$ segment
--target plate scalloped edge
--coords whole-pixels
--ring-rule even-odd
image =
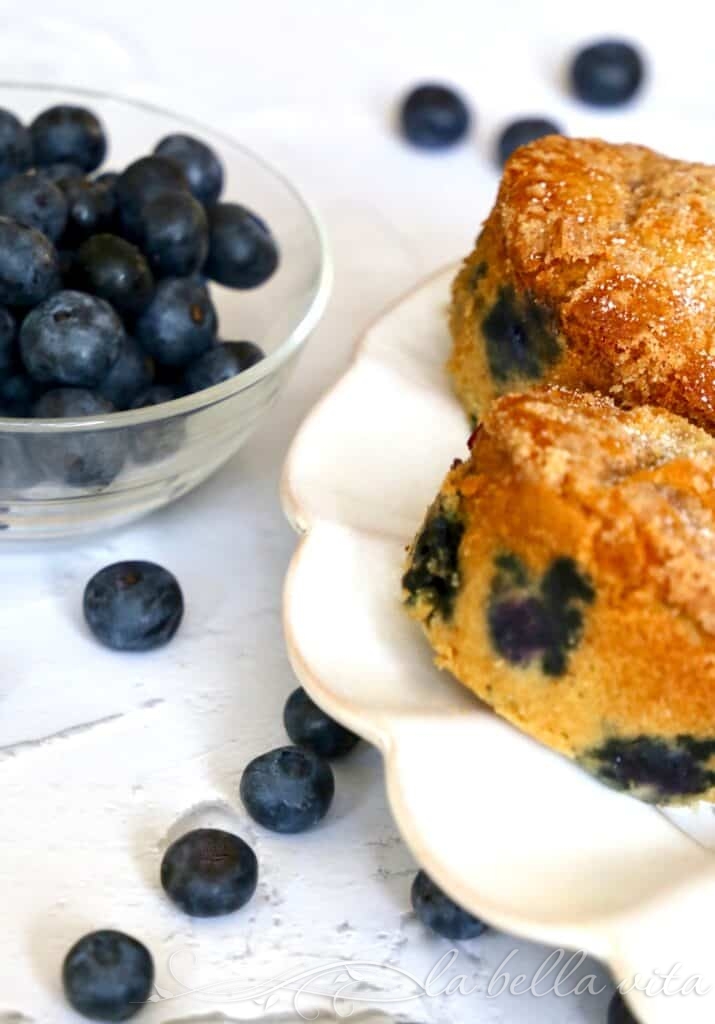
[[[286,577],[283,607],[288,656],[302,685],[327,712],[375,744],[384,755],[388,796],[398,827],[418,861],[455,900],[499,927],[533,940],[587,951],[605,960],[618,980],[639,977],[662,990],[652,995],[634,990],[627,1001],[645,1024],[711,1024],[715,1017],[715,971],[710,954],[710,922],[715,912],[715,858],[650,806],[607,789],[577,768],[504,723],[432,664],[428,647],[399,604],[403,554],[453,457],[465,454],[468,427],[443,371],[450,344],[445,318],[453,267],[438,272],[392,306],[366,332],[346,373],[313,409],[296,435],[284,468],[281,494],[287,517],[302,536]],[[667,994],[657,976],[678,964],[678,981],[669,984],[681,994]],[[682,993],[684,981],[697,977],[706,994]]]

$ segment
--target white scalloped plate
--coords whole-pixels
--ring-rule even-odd
[[[654,808],[612,791],[502,721],[433,665],[426,642],[400,606],[400,579],[404,553],[454,456],[465,454],[468,428],[443,371],[449,347],[445,313],[453,267],[436,275],[384,314],[365,336],[347,373],[318,405],[298,432],[285,468],[282,494],[286,513],[302,537],[287,578],[284,599],[285,630],[291,661],[303,685],[330,714],[378,746],[384,754],[389,796],[396,821],[418,861],[456,901],[498,926],[535,940],[587,950],[608,962],[616,979],[651,978],[681,962],[681,979],[701,976],[708,995],[632,995],[630,1003],[646,1024],[712,1024],[715,1019],[715,962],[712,933],[715,916],[715,856],[675,827]],[[701,824],[708,833],[710,809],[700,809]]]

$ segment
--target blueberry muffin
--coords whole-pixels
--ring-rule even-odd
[[[454,465],[411,548],[403,583],[406,608],[423,627],[438,663],[511,722],[554,749],[574,759],[605,782],[647,800],[670,803],[715,797],[715,439],[683,418],[654,407],[621,410],[609,399],[553,386],[497,398],[470,440],[471,457]]]
[[[451,323],[454,346],[449,368],[460,400],[476,422],[497,395],[541,384],[555,384],[608,394],[623,408],[645,403],[663,406],[712,432],[715,427],[715,167],[669,159],[643,147],[550,136],[516,150],[505,168],[496,204],[454,284]]]

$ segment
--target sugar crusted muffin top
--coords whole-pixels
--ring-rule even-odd
[[[550,387],[501,397],[491,408],[472,439],[473,458],[456,469],[447,488],[466,497],[486,486],[509,487],[509,476],[542,489],[552,490],[581,510],[584,524],[582,542],[590,554],[623,590],[643,591],[645,584],[656,588],[662,601],[677,609],[707,634],[715,634],[715,439],[676,415],[649,406],[622,411],[609,398],[575,393],[564,388]]]
[[[652,402],[672,409],[709,429],[715,422],[715,343],[712,326],[715,322],[715,167],[671,159],[642,146],[609,144],[604,141],[550,136],[518,149],[506,164],[496,203],[484,227],[474,260],[478,271],[485,256],[503,281],[551,320],[557,337],[566,338],[573,357],[567,367],[554,366],[553,382],[607,392],[625,405]],[[461,281],[460,302],[468,304],[471,270],[469,260]],[[558,357],[558,349],[544,356]]]

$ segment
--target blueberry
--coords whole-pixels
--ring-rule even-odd
[[[111,230],[113,224],[115,205],[115,199],[111,190],[102,185],[84,178],[63,179],[59,184],[65,195],[68,206],[67,226],[59,244],[66,248],[72,248],[78,246],[89,236]]]
[[[168,191],[157,195],[143,206],[141,246],[156,277],[174,276],[179,277],[190,276],[202,267],[208,252],[208,225],[203,206],[189,192]]]
[[[14,317],[10,311],[4,307],[0,306],[0,375],[7,373],[16,361],[16,349],[15,342],[17,335],[17,325]]]
[[[561,357],[561,350],[552,326],[552,319],[545,308],[526,298],[520,300],[511,286],[505,286],[499,290],[496,300],[482,321],[482,330],[489,369],[494,380],[500,384],[516,379],[537,380]]]
[[[174,454],[179,450],[185,435],[185,419],[174,416],[159,421],[133,426],[131,434],[131,446],[133,459],[136,463],[143,464],[158,461]],[[136,409],[163,405],[177,398],[177,390],[167,385],[156,384],[137,397],[130,407]]]
[[[76,164],[64,161],[37,168],[35,168],[36,173],[57,184],[74,179],[84,179],[84,173],[81,167]]]
[[[164,645],[174,636],[182,619],[184,608],[183,596],[176,578],[162,566],[146,561],[125,561],[109,565],[95,574],[85,588],[83,608],[86,621],[94,636],[107,647],[121,651],[149,651]]]
[[[248,289],[261,285],[271,277],[279,264],[279,251],[275,240],[266,224],[248,209],[235,203],[219,203],[208,210],[209,230],[209,252],[204,268],[208,277],[228,287]]]
[[[256,889],[258,873],[257,859],[252,849],[238,836],[219,829],[201,828],[187,833],[174,842],[165,853],[161,866],[161,883],[168,896],[183,912],[196,917],[214,917],[234,912],[243,907],[252,897]]]
[[[7,433],[0,435],[0,494],[9,491],[15,491],[29,487],[37,481],[37,472],[34,466],[26,443],[22,435]]]
[[[132,241],[140,241],[142,233],[143,206],[159,194],[168,191],[189,191],[189,184],[185,175],[179,164],[169,158],[160,156],[150,156],[141,158],[129,165],[116,182],[115,189],[119,217],[123,233]]]
[[[632,99],[641,86],[644,76],[644,66],[641,56],[631,44],[617,40],[604,40],[591,45],[578,52],[571,66],[571,83],[575,95],[585,103],[601,107],[621,105]]]
[[[112,190],[115,189],[120,176],[119,172],[111,171],[105,171],[95,176],[94,182]]]
[[[286,731],[291,740],[297,745],[308,749],[318,756],[327,759],[341,758],[349,753],[359,741],[359,737],[328,716],[322,709],[317,706],[302,688],[298,688],[290,696],[285,705],[283,719]]]
[[[715,772],[708,766],[715,753],[715,741],[695,739],[686,735],[680,735],[670,740],[642,735],[634,738],[611,737],[599,747],[588,751],[581,760],[585,767],[593,771],[605,782],[615,788],[632,792],[640,798],[653,802],[680,796],[695,796],[706,791],[715,785]]]
[[[224,179],[223,167],[216,153],[206,144],[191,136],[177,133],[165,137],[159,142],[154,150],[155,154],[173,159],[184,171],[192,193],[199,201],[210,206],[217,201],[222,191]]]
[[[464,524],[457,518],[437,505],[429,515],[415,543],[411,559],[410,567],[403,577],[402,584],[408,595],[408,601],[424,600],[432,607],[433,611],[446,620],[450,619],[461,582],[459,567],[459,549],[464,532]]]
[[[67,201],[61,190],[52,182],[39,173],[27,172],[15,176],[5,181],[0,187],[0,215],[11,218],[26,227],[35,228],[43,233],[53,241],[57,241],[64,230],[68,211]]]
[[[104,378],[98,388],[99,393],[113,404],[116,409],[123,410],[130,408],[135,401],[146,393],[153,381],[153,361],[131,336],[125,335],[120,350],[119,356],[109,372]]]
[[[334,793],[334,776],[329,764],[308,750],[293,746],[284,746],[257,757],[244,769],[240,785],[240,794],[247,811],[257,823],[278,833],[297,833],[307,830],[324,818],[331,804]]]
[[[411,891],[411,902],[416,915],[425,926],[446,938],[456,941],[463,941],[475,938],[484,932],[487,926],[483,921],[467,912],[448,897],[424,871],[419,871],[414,880]]]
[[[469,109],[461,96],[452,89],[444,85],[431,83],[420,86],[412,90],[404,99],[400,113],[400,119],[402,131],[407,140],[419,148],[434,150],[450,147],[464,138],[469,128],[471,119]]]
[[[40,389],[23,370],[15,369],[4,375],[0,375],[0,415],[25,418],[32,416],[34,404],[38,397]]]
[[[70,274],[74,287],[100,297],[110,303],[123,316],[136,316],[146,308],[153,296],[154,286],[153,277],[145,258],[138,248],[119,236],[104,233],[91,236],[77,250]]]
[[[32,436],[29,443],[33,460],[46,476],[72,487],[92,488],[104,488],[115,478],[121,469],[126,455],[126,439],[122,429],[98,429],[90,423],[86,430]],[[33,408],[33,415],[39,419],[77,418],[86,417],[102,419],[115,410],[113,406],[96,392],[79,388],[61,388],[48,391],[38,399]]]
[[[497,146],[499,164],[505,164],[514,151],[523,146],[545,136],[563,134],[561,128],[553,121],[538,117],[529,117],[515,120],[504,128],[499,136]]]
[[[198,392],[227,380],[260,361],[263,357],[263,351],[256,345],[247,341],[221,343],[213,346],[196,360],[189,364],[184,373],[183,381],[185,390],[189,393]]]
[[[47,299],[28,314],[20,330],[20,350],[25,367],[32,378],[40,384],[90,388],[99,386],[118,358],[125,335],[122,322],[109,304],[101,299],[78,291],[63,290]]]
[[[638,1024],[628,1008],[620,992],[616,991],[609,1005],[608,1012],[607,1024]]]
[[[35,229],[25,227],[8,218],[0,217],[0,304],[20,306],[32,306],[42,301],[60,286],[58,254],[52,242],[43,234]]]
[[[207,288],[193,279],[166,278],[158,283],[153,300],[136,321],[136,336],[145,349],[160,362],[172,366],[185,365],[197,358],[211,346],[215,338],[217,326],[216,313]]]
[[[595,591],[588,577],[580,571],[573,559],[566,557],[554,558],[541,578],[533,579],[521,559],[512,554],[501,554],[495,560],[495,574],[492,580],[487,610],[487,622],[491,641],[497,653],[512,664],[525,669],[536,658],[540,659],[541,671],[548,676],[561,676],[567,671],[569,653],[579,645],[583,631],[584,607],[595,600]]]
[[[102,930],[85,935],[71,949],[64,960],[62,978],[65,995],[74,1010],[92,1020],[115,1022],[125,1021],[137,1014],[152,994],[154,977],[153,961],[149,951],[137,940],[121,932],[109,930]]]
[[[32,144],[30,134],[15,115],[10,111],[0,108],[0,182],[29,168],[32,162]]]
[[[96,115],[86,108],[68,105],[58,105],[45,110],[34,119],[30,126],[35,164],[42,166],[62,162],[71,162],[82,168],[84,172],[90,172],[100,165],[106,153],[107,143],[103,127]]]

